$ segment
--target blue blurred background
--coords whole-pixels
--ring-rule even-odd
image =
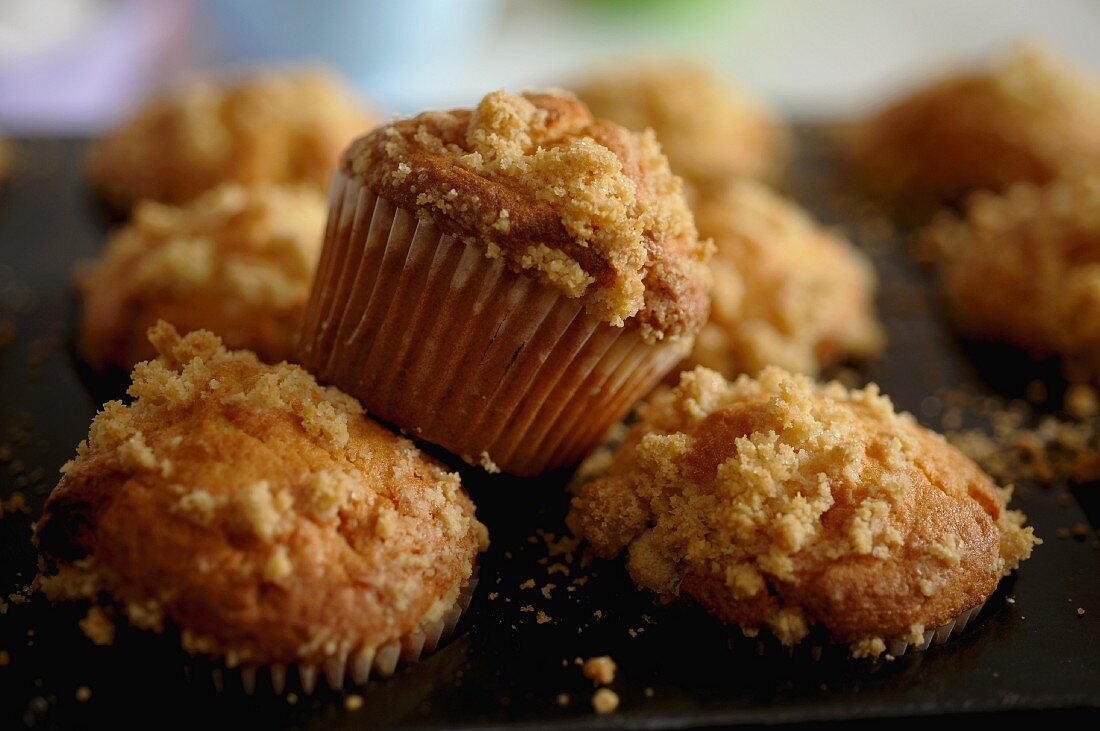
[[[322,62],[343,72],[377,107],[399,113],[469,102],[491,88],[564,85],[590,67],[626,54],[671,52],[703,55],[791,115],[805,120],[854,114],[909,80],[940,70],[952,59],[979,58],[1020,38],[1038,38],[1100,72],[1100,2],[1093,0],[641,0],[0,0],[0,128],[15,134],[89,134],[118,121],[151,92],[193,76],[261,63]]]

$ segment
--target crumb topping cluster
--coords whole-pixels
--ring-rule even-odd
[[[972,335],[1014,343],[1038,355],[1058,354],[1066,359],[1068,366],[1094,376],[1100,371],[1100,175],[1067,178],[1044,186],[1020,183],[1000,195],[983,192],[970,197],[963,220],[944,213],[923,233],[922,246],[938,267],[941,285],[959,327]]]
[[[131,120],[92,147],[88,172],[108,201],[125,210],[141,198],[171,203],[183,203],[224,182],[234,182],[249,185],[266,182],[306,184],[324,192],[341,153],[348,143],[374,125],[374,118],[342,83],[323,72],[262,73],[246,78],[223,81],[201,80],[144,106]]]
[[[997,488],[973,463],[904,413],[899,415],[874,386],[850,391],[837,384],[819,385],[771,366],[754,379],[743,376],[732,382],[702,367],[684,374],[678,387],[660,391],[639,409],[639,419],[616,452],[596,454],[582,474],[596,478],[579,486],[569,518],[570,525],[601,557],[626,552],[629,572],[637,583],[667,599],[682,593],[693,597],[721,619],[753,632],[765,624],[785,645],[800,642],[814,622],[823,623],[833,637],[870,653],[886,639],[944,623],[988,597],[1001,577],[1029,556],[1036,539],[1021,513],[1004,509],[1010,491]]]
[[[168,319],[184,331],[207,328],[222,336],[230,347],[248,347],[266,361],[277,362],[290,356],[296,329],[306,303],[320,251],[326,213],[324,196],[309,188],[262,186],[248,189],[233,184],[217,187],[183,208],[146,201],[137,205],[130,221],[112,235],[100,258],[83,266],[77,277],[84,301],[81,341],[82,351],[96,367],[110,362],[127,367],[154,355],[144,332],[159,319]]]
[[[710,319],[699,334],[689,364],[705,365],[731,378],[743,372],[753,374],[769,364],[812,375],[833,362],[873,355],[882,347],[884,337],[874,313],[875,274],[869,261],[838,235],[821,227],[796,205],[779,197],[762,185],[746,180],[731,183],[701,199],[695,210],[700,232],[714,240],[717,250],[710,264],[714,279]]]
[[[322,388],[305,370],[291,365],[265,366],[247,351],[227,351],[210,332],[200,331],[181,337],[163,321],[149,331],[160,357],[135,367],[130,404],[106,403],[49,500],[36,532],[44,562],[38,584],[51,598],[82,598],[101,603],[100,613],[120,612],[134,625],[160,630],[168,619],[182,630],[187,650],[224,656],[231,663],[318,662],[331,658],[350,660],[440,618],[455,602],[488,538],[455,474],[447,472],[411,444],[364,417],[358,402],[333,388]]]
[[[619,126],[593,118],[579,101],[564,92],[512,94],[496,91],[483,98],[476,109],[426,113],[383,126],[357,141],[345,156],[344,169],[362,178],[380,195],[416,212],[469,243],[483,247],[490,258],[502,258],[514,271],[527,272],[572,298],[584,297],[588,312],[619,327],[637,315],[650,340],[693,333],[706,315],[706,243],[700,242],[678,178],[672,175],[652,133],[634,134]]]
[[[1045,183],[1071,170],[1100,168],[1100,131],[1094,121],[1100,116],[1100,81],[1041,46],[1028,45],[1018,48],[990,70],[944,78],[888,107],[860,125],[854,137],[852,152],[869,185],[888,194],[956,200],[977,189],[1003,190],[1015,182]]]
[[[786,150],[786,132],[774,114],[759,98],[725,80],[715,69],[690,62],[664,60],[631,64],[588,80],[577,93],[596,115],[617,122],[632,130],[653,130],[660,141],[674,171],[685,178],[694,189],[703,191],[732,177],[764,178],[774,174]]]

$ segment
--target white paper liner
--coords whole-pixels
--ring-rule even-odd
[[[911,643],[907,637],[895,637],[885,641],[886,648],[884,654],[888,654],[896,658],[901,657],[908,652],[923,652],[933,645],[940,645],[959,634],[976,619],[987,603],[983,602],[960,613],[957,617],[938,627],[925,630],[919,643]],[[821,660],[825,654],[834,650],[843,652],[849,657],[853,657],[851,645],[819,641],[812,636],[795,645],[782,645],[766,628],[762,628],[756,633],[750,633],[740,630],[743,637],[754,640],[756,653],[762,656],[778,652],[783,652],[791,656],[804,655],[815,661]],[[731,639],[729,643],[731,649],[735,648],[736,641]]]
[[[526,476],[578,462],[597,444],[604,434],[686,354],[688,341],[646,344],[636,326],[616,328],[587,314],[581,301],[569,298],[529,277],[512,273],[501,261],[488,259],[479,247],[465,245],[365,188],[357,182],[337,172],[333,182],[325,244],[299,339],[298,361],[320,379],[356,396],[373,416],[403,428],[414,437],[442,446],[475,465],[486,455],[504,472]]]
[[[290,690],[309,696],[323,683],[336,692],[343,690],[346,684],[365,685],[372,677],[385,678],[392,676],[399,666],[414,664],[437,648],[440,642],[452,634],[471,602],[478,583],[478,567],[476,567],[451,608],[438,620],[421,626],[409,634],[378,647],[333,657],[318,665],[302,663],[228,667],[223,660],[210,658],[196,659],[185,669],[190,678],[208,677],[214,689],[219,693],[238,689],[249,695],[268,689],[279,696]]]

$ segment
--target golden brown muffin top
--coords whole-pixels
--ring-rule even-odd
[[[147,103],[127,122],[93,145],[89,158],[89,176],[110,205],[126,212],[137,200],[150,199],[168,203],[184,203],[221,183],[232,182],[251,185],[263,182],[308,184],[324,192],[344,147],[378,121],[339,79],[320,71],[266,71],[244,78],[198,81]]]
[[[630,574],[639,585],[668,599],[680,593],[692,596],[723,620],[752,631],[766,624],[785,645],[801,641],[812,623],[821,622],[835,641],[854,643],[857,653],[881,652],[884,640],[940,625],[988,598],[1002,576],[1028,557],[1036,541],[1021,512],[1005,510],[1008,491],[999,489],[970,460],[905,414],[899,415],[875,386],[850,391],[835,383],[823,386],[775,367],[729,382],[713,371],[700,367],[684,373],[678,387],[660,391],[639,409],[639,419],[616,452],[594,454],[580,472],[596,479],[581,485],[569,517],[570,525],[603,557],[626,551]]]
[[[698,336],[689,363],[708,366],[731,378],[743,372],[751,374],[770,364],[814,376],[823,367],[844,359],[871,356],[882,347],[884,337],[874,313],[875,273],[869,261],[838,234],[822,227],[796,204],[781,197],[760,184],[746,179],[729,183],[700,198],[694,210],[701,233],[715,241],[716,252],[710,263],[714,279],[710,319]]]
[[[578,95],[597,115],[638,131],[653,129],[674,171],[685,178],[697,191],[703,191],[732,177],[768,178],[774,175],[786,154],[787,134],[782,124],[762,100],[733,84],[708,65],[683,60],[664,59],[620,64],[590,79],[579,88]]]
[[[83,299],[81,353],[96,368],[111,363],[129,368],[139,361],[156,356],[145,333],[159,319],[168,319],[184,332],[207,328],[221,336],[229,347],[244,347],[256,352],[267,363],[289,358],[296,330],[308,296],[320,250],[327,208],[324,196],[311,188],[262,185],[249,189],[231,183],[212,190],[182,208],[145,200],[137,205],[129,222],[112,234],[101,257],[80,267],[77,278]]]
[[[888,194],[956,200],[977,189],[1001,190],[1018,181],[1046,182],[1072,169],[1100,167],[1100,129],[1094,121],[1100,117],[1100,80],[1043,47],[1030,44],[1017,47],[991,68],[943,78],[894,103],[861,124],[853,133],[852,154],[871,186]]]
[[[634,134],[615,124],[594,118],[576,98],[564,92],[509,94],[499,91],[486,95],[475,109],[430,112],[384,125],[354,143],[344,157],[343,168],[381,196],[428,219],[448,233],[485,249],[489,258],[502,258],[515,272],[527,272],[572,298],[584,297],[588,312],[619,327],[634,317],[649,341],[694,334],[707,315],[707,243],[700,242],[678,178],[672,175],[652,133]]]
[[[324,388],[297,365],[264,366],[248,351],[226,351],[216,336],[201,330],[182,338],[163,321],[149,331],[160,356],[134,368],[131,405],[106,403],[48,501],[36,531],[41,557],[40,587],[52,598],[110,598],[109,606],[137,626],[160,630],[168,621],[181,629],[186,650],[224,656],[230,664],[313,663],[371,651],[441,617],[455,602],[488,538],[457,476],[365,416],[357,402],[334,388]]]
[[[972,335],[1015,343],[1040,356],[1055,354],[1063,356],[1068,367],[1095,377],[1100,370],[1100,174],[1058,180],[1044,186],[1022,183],[1012,186],[1002,195],[979,191],[969,198],[962,220],[944,212],[922,233],[922,249],[939,268],[940,282],[958,325]]]

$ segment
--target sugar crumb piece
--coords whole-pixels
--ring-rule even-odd
[[[552,583],[548,583],[542,586],[540,591],[544,598],[551,599],[551,592],[557,585]]]
[[[497,474],[501,472],[499,467],[491,458],[487,451],[482,451],[479,456],[478,464],[489,474]]]
[[[525,590],[534,588],[536,584],[535,579],[531,578],[518,585],[521,590]]]
[[[617,666],[610,656],[605,655],[592,657],[586,660],[582,666],[582,670],[585,677],[598,684],[605,685],[612,683],[615,678]]]
[[[615,692],[608,688],[599,688],[593,695],[591,700],[594,710],[599,714],[607,714],[616,710],[619,705],[619,697]]]
[[[551,621],[551,617],[544,612],[539,610],[536,617],[536,621],[539,625],[547,623]]]
[[[521,607],[521,612],[531,612],[535,611],[533,605],[528,604]]]
[[[115,625],[99,606],[91,606],[85,617],[78,622],[82,631],[94,644],[102,646],[110,645],[114,642],[115,632]]]
[[[1079,607],[1078,607],[1076,611],[1077,615],[1079,616],[1083,616],[1086,612],[1085,608]]]

